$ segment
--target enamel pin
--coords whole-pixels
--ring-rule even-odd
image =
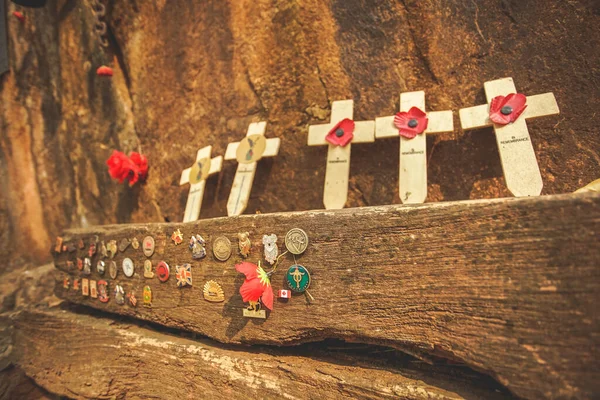
[[[237,234],[239,241],[239,250],[242,257],[247,258],[251,250],[251,242],[249,238],[249,232],[241,232]]]
[[[89,280],[90,297],[95,298],[99,297],[98,296],[97,287],[97,281],[93,280]]]
[[[224,293],[222,288],[215,280],[211,280],[206,282],[204,286],[203,291],[204,299],[210,302],[224,302]]]
[[[105,262],[101,260],[99,260],[96,265],[96,269],[99,275],[104,275],[105,271]]]
[[[114,293],[115,295],[115,302],[120,305],[123,305],[125,302],[125,293],[123,288],[121,285],[117,285],[116,284]]]
[[[91,242],[88,249],[88,255],[90,258],[94,256],[92,255],[95,255],[97,250],[96,246],[97,246],[95,242]]]
[[[227,237],[223,236],[218,236],[213,242],[213,253],[216,259],[220,261],[226,261],[231,255],[232,250],[230,241]]]
[[[302,293],[306,291],[310,285],[311,280],[310,275],[308,271],[304,266],[300,265],[292,265],[288,270],[286,274],[286,282],[289,288],[294,292],[298,293]]]
[[[169,279],[170,269],[168,265],[165,261],[160,261],[162,262],[159,262],[156,268],[158,278],[161,282],[165,282]]]
[[[176,271],[177,287],[181,288],[185,286],[192,286],[192,276],[191,265],[186,263],[182,266],[176,266]]]
[[[171,240],[175,243],[173,244],[178,245],[182,243],[183,241],[183,235],[180,230],[181,229],[176,229],[178,230],[174,231],[171,237]]]
[[[152,264],[151,260],[147,259],[144,263],[144,277],[148,279],[150,279],[154,277],[154,274],[152,270]]]
[[[154,238],[150,236],[146,236],[143,240],[142,244],[142,248],[143,252],[146,257],[149,257],[153,255],[155,250],[155,243]]]
[[[152,292],[150,286],[145,286],[143,289],[143,297],[144,305],[147,306],[151,306],[152,298]]]
[[[196,234],[191,237],[189,244],[189,249],[191,250],[193,259],[201,259],[206,256],[205,241],[200,234]]]
[[[65,289],[69,289],[70,285],[70,281],[69,277],[65,277],[63,281],[63,288]]]
[[[99,280],[97,284],[98,290],[98,298],[101,302],[105,303],[109,301],[108,289],[108,285],[107,281],[103,280]]]
[[[266,261],[273,265],[277,259],[278,253],[278,248],[276,243],[278,238],[274,233],[270,235],[263,235],[264,254]]]
[[[133,261],[129,258],[124,258],[122,262],[122,268],[124,273],[126,277],[131,277],[134,275],[135,269]]]
[[[84,270],[83,269],[83,260],[81,258],[77,258],[76,263],[77,261],[77,269],[80,271]]]
[[[136,307],[137,305],[137,299],[133,290],[131,290],[127,296],[129,303],[132,307]]]
[[[107,253],[112,260],[117,253],[118,249],[116,240],[110,240],[106,245],[106,246]]]
[[[108,253],[107,248],[104,241],[101,241],[100,246],[100,253],[103,258],[104,258],[108,257]]]
[[[81,281],[82,293],[83,296],[89,296],[89,281],[87,278],[83,278]]]
[[[294,228],[287,232],[285,239],[285,245],[288,251],[293,254],[296,255],[302,254],[307,248],[308,244],[308,237],[305,231],[299,228]]]
[[[80,279],[78,278],[74,278],[73,281],[73,290],[75,291],[79,291],[80,289]]]
[[[139,249],[140,245],[140,244],[137,238],[135,236],[131,241],[131,245],[134,250],[135,250]]]
[[[124,238],[120,240],[118,245],[118,249],[120,252],[124,252],[129,246],[131,243],[131,242],[128,238]]]
[[[291,294],[290,290],[287,290],[283,289],[278,291],[278,297],[281,299],[287,299],[291,298]]]
[[[118,269],[117,265],[115,261],[110,261],[109,264],[109,274],[111,278],[112,279],[116,279],[118,274]]]
[[[83,274],[88,275],[92,274],[91,273],[91,259],[86,257],[83,262]]]

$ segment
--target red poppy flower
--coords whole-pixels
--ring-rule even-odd
[[[353,134],[355,127],[355,123],[352,119],[345,118],[334,126],[329,132],[326,137],[326,141],[334,145],[343,147],[352,141],[354,135]]]
[[[22,22],[26,21],[24,16],[21,12],[17,11],[15,11],[14,10],[13,15]]]
[[[240,293],[244,302],[257,303],[260,299],[263,305],[271,311],[273,308],[273,302],[274,296],[270,282],[270,279],[266,272],[261,267],[249,262],[243,262],[236,265],[236,270],[239,272],[244,274],[246,278],[240,289]]]
[[[136,152],[132,152],[129,157],[134,164],[138,167],[138,176],[140,181],[145,182],[147,178],[148,172],[148,161],[145,156],[141,154]]]
[[[103,76],[112,77],[113,75],[113,69],[107,66],[100,66],[97,70],[96,72],[98,76]]]
[[[399,130],[399,135],[409,139],[411,139],[422,133],[427,129],[428,123],[427,114],[417,107],[411,107],[408,112],[400,112],[395,115],[394,120],[394,124]]]
[[[501,125],[506,125],[515,121],[527,107],[526,103],[527,99],[525,95],[518,93],[512,93],[505,96],[498,96],[492,99],[490,104],[489,117],[494,123]]]

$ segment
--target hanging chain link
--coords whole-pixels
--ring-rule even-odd
[[[106,37],[107,27],[106,23],[102,19],[106,13],[106,9],[105,5],[101,3],[101,0],[93,0],[93,10],[96,18],[96,22],[94,28],[95,30],[101,45],[105,48],[109,46],[108,41]]]

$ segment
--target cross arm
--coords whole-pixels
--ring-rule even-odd
[[[262,156],[265,157],[273,157],[277,155],[279,151],[281,142],[280,138],[270,138],[266,140],[266,147],[264,152]]]
[[[180,185],[184,185],[189,183],[189,175],[191,171],[192,168],[191,167],[183,170],[180,179]]]
[[[363,143],[374,142],[375,138],[375,121],[361,121],[359,122],[355,122],[354,138],[352,139],[352,143]]]
[[[334,125],[330,124],[323,124],[321,125],[313,125],[309,126],[308,139],[308,145],[311,146],[320,145],[324,145],[328,143],[325,139],[328,133]]]
[[[451,132],[454,130],[453,119],[453,115],[452,111],[448,110],[449,111],[443,111],[427,112],[428,126],[425,132],[426,134],[437,133]]]
[[[209,175],[221,171],[222,167],[223,160],[223,156],[218,156],[216,157],[211,159],[211,163],[210,168]]]
[[[225,160],[231,160],[236,159],[236,154],[240,143],[239,142],[235,142],[233,143],[229,143],[226,150],[225,157],[224,155]]]

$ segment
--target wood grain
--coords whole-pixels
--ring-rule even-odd
[[[341,357],[333,350],[326,351],[306,347],[297,349],[291,355],[276,349],[241,349],[225,348],[206,339],[196,340],[133,325],[126,322],[57,310],[23,311],[13,317],[11,322],[14,326],[15,364],[44,389],[54,394],[71,398],[138,398],[185,399],[189,398],[234,399],[258,398],[265,399],[338,399],[342,398],[363,399],[495,399],[510,398],[507,393],[492,387],[485,388],[486,383],[475,374],[445,367],[420,367],[413,361],[395,363],[404,367],[393,367],[383,362],[386,353]],[[310,358],[301,354],[310,352]]]
[[[194,288],[177,290],[174,277],[165,284],[142,278],[143,254],[130,248],[115,258],[131,257],[136,263],[136,274],[129,280],[120,274],[117,281],[140,292],[145,284],[151,285],[154,296],[152,308],[118,306],[112,299],[107,305],[62,288],[60,281],[55,288],[57,296],[92,307],[206,335],[224,343],[289,345],[332,338],[391,346],[410,352],[427,353],[466,363],[473,368],[490,374],[517,395],[528,398],[551,398],[558,395],[586,397],[600,390],[597,377],[600,319],[595,307],[600,299],[598,240],[600,236],[600,195],[592,193],[531,198],[490,200],[245,216],[206,220],[185,224],[117,225],[64,233],[65,240],[88,239],[95,234],[105,239],[162,234],[168,236],[179,227],[186,237],[199,232],[207,241],[208,258],[194,263],[186,246],[168,242],[162,255],[154,254],[153,263],[163,258],[172,266],[186,262],[193,264]],[[243,304],[238,292],[244,277],[235,272],[237,232],[249,231],[254,245],[249,261],[258,261],[262,254],[261,235],[275,233],[280,237],[280,250],[285,232],[294,227],[305,229],[311,239],[307,252],[297,260],[310,270],[313,280],[310,290],[316,301],[309,305],[303,296],[295,296],[287,302],[277,301],[267,320],[249,320],[242,317]],[[231,238],[235,254],[224,264],[213,259],[211,241],[220,234]],[[207,303],[200,292],[205,281],[212,279],[220,283],[225,291],[225,303]],[[279,270],[272,278],[274,291],[283,287],[283,273],[294,260],[286,255]],[[75,276],[77,270],[67,270],[66,261],[74,254],[60,254],[55,256],[56,267]]]

